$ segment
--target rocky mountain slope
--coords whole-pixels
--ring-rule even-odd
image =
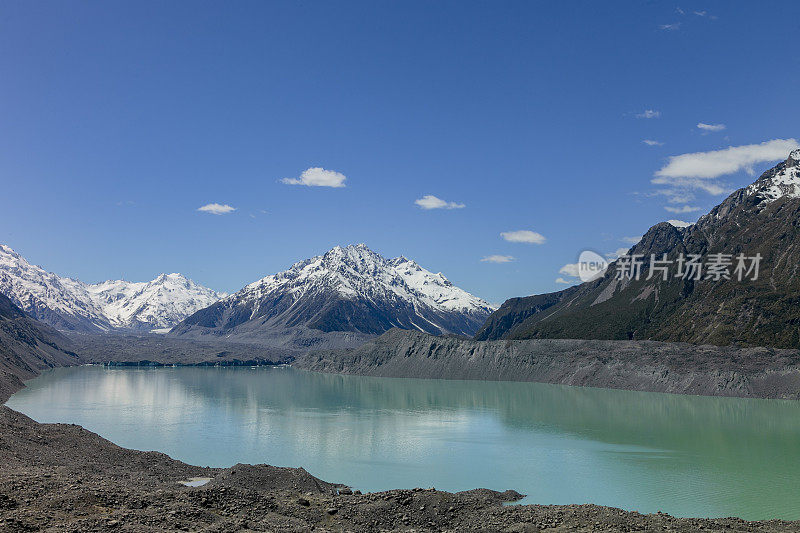
[[[94,332],[114,330],[149,330],[170,328],[188,315],[211,304],[224,295],[199,285],[179,274],[162,274],[150,282],[108,281],[96,284],[87,284],[80,281],[62,277],[31,264],[8,246],[0,245],[0,291],[31,316],[58,329]]]
[[[627,268],[619,280],[618,267],[623,266],[618,259],[600,279],[554,293],[507,301],[488,320],[475,339],[571,338],[584,339],[647,339],[724,345],[734,343],[749,345],[784,347],[800,347],[800,150],[794,150],[787,159],[765,173],[751,185],[736,191],[695,224],[681,229],[665,222],[653,226],[629,252],[629,257],[638,256],[641,261],[641,277],[637,280]],[[682,255],[685,260],[693,254],[699,256],[703,267],[698,280],[695,271],[683,270],[688,276],[678,277],[678,261]],[[671,264],[667,280],[659,270],[648,280],[652,254],[660,261],[665,253]],[[731,264],[726,269],[730,279],[717,279],[708,265],[714,262],[716,253]],[[749,271],[757,254],[761,257],[757,280]],[[742,280],[737,274],[740,253],[745,257]]]
[[[312,371],[386,377],[514,381],[527,381],[571,385],[696,395],[800,399],[800,352],[796,350],[707,346],[649,341],[549,339],[481,341],[433,336],[419,332],[394,329],[354,349],[309,352],[296,360],[292,366]]]
[[[81,358],[71,350],[71,344],[69,340],[53,329],[30,318],[4,295],[0,294],[0,397],[21,386],[22,381],[33,377],[43,370],[58,366],[68,366],[82,363]]]
[[[190,316],[174,328],[171,333],[178,335],[212,335],[261,338],[289,338],[317,346],[320,334],[336,335],[340,345],[352,345],[394,327],[428,332],[434,334],[474,334],[493,310],[491,305],[455,286],[440,273],[435,274],[404,257],[386,259],[362,244],[334,248],[322,255],[296,263],[288,270],[266,277],[247,286],[238,292]]]

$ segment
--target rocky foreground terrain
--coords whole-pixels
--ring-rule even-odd
[[[188,465],[157,452],[141,452],[122,448],[77,425],[40,424],[6,407],[0,407],[0,524],[0,531],[17,532],[42,531],[74,532],[95,531],[447,531],[505,531],[509,532],[564,531],[693,531],[772,532],[800,530],[800,522],[773,521],[749,522],[735,518],[713,519],[675,518],[662,513],[647,515],[594,505],[545,506],[539,505],[503,505],[522,497],[512,490],[501,493],[483,489],[454,493],[419,488],[360,494],[344,486],[319,480],[300,468],[278,468],[265,465],[238,465],[224,469]],[[179,482],[199,478],[211,478],[204,486],[188,487]],[[1,390],[14,390],[22,386],[16,382]],[[1,393],[0,402],[6,401],[8,393]]]
[[[593,505],[548,506],[530,505],[502,505],[521,497],[515,491],[498,492],[481,489],[457,493],[418,488],[366,494],[354,493],[344,486],[323,482],[301,469],[240,465],[221,470],[188,465],[156,452],[140,452],[121,448],[76,425],[40,424],[4,406],[0,409],[0,530],[11,532],[46,531],[197,531],[218,532],[241,531],[489,531],[525,532],[546,531],[761,531],[798,531],[800,523],[783,521],[747,522],[735,518],[715,519],[682,519],[663,514],[646,515]],[[194,478],[212,478],[206,485],[188,488],[178,482]]]

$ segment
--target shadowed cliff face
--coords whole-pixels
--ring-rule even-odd
[[[800,163],[795,156],[791,157],[765,173],[752,185],[735,192],[692,226],[679,229],[665,222],[653,226],[629,254],[641,254],[643,263],[641,279],[617,279],[617,262],[613,262],[603,278],[552,294],[508,301],[488,319],[476,339],[576,338],[583,339],[644,339],[725,345],[733,343],[756,346],[800,347],[800,197]],[[659,260],[664,253],[674,263],[681,254],[700,254],[704,260],[716,253],[762,257],[757,280],[685,280],[671,274],[666,281],[657,275],[647,281],[652,253]],[[543,298],[551,305],[540,305]]]
[[[22,381],[33,377],[43,370],[57,366],[67,366],[82,363],[81,358],[71,350],[69,340],[53,329],[29,317],[16,306],[5,295],[0,294],[0,402],[4,401],[10,394],[22,386]]]

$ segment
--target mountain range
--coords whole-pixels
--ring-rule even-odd
[[[600,278],[557,292],[507,300],[499,309],[453,285],[442,273],[432,273],[406,257],[386,259],[363,244],[336,247],[319,256],[295,263],[288,270],[264,277],[229,296],[198,285],[179,274],[163,274],[151,282],[110,281],[92,284],[61,277],[31,264],[9,247],[0,245],[0,291],[28,314],[58,329],[97,332],[116,330],[169,330],[171,336],[201,337],[208,336],[300,349],[353,347],[394,327],[437,335],[473,336],[477,340],[551,338],[678,341],[699,344],[737,344],[782,347],[800,347],[800,150],[793,150],[787,159],[761,175],[754,183],[736,191],[692,225],[660,223],[650,228],[626,256],[614,261]],[[707,269],[701,276],[647,275],[656,260],[675,265],[690,257],[701,258],[708,270],[710,257],[726,257],[729,266],[725,275],[714,280]],[[760,257],[758,277],[738,280],[734,270],[738,256]],[[621,275],[620,267],[633,256],[639,258],[642,276]]]
[[[116,280],[93,284],[59,276],[29,262],[9,247],[0,244],[0,292],[10,298],[12,302],[34,318],[61,330],[72,330],[84,332],[100,332],[116,330],[140,330],[145,331],[169,329],[188,315],[213,303],[225,295],[199,285],[179,274],[162,274],[150,282],[135,282]]]
[[[115,280],[92,284],[60,276],[30,263],[8,246],[0,245],[0,292],[32,317],[61,330],[95,333],[114,331],[154,331],[189,337],[211,336],[293,348],[353,346],[395,327],[437,334],[474,335],[494,309],[490,304],[456,287],[442,273],[432,273],[406,257],[386,259],[363,244],[334,248],[322,255],[296,263],[286,271],[265,277],[230,296],[201,286],[179,274],[162,274],[150,282]]]
[[[622,259],[614,261],[602,277],[558,292],[508,300],[493,314],[475,336],[476,340],[545,338],[658,340],[723,345],[734,343],[745,345],[784,347],[800,347],[800,150],[793,150],[787,159],[764,173],[752,184],[734,192],[695,223],[686,227],[677,227],[669,223],[655,224],[627,254],[626,263],[634,256],[640,257],[642,276],[638,279],[621,269]],[[675,266],[681,257],[700,256],[705,266],[714,256],[730,260],[729,278],[715,279],[706,269],[697,280],[695,275],[680,277],[673,271],[665,280],[660,273],[648,279],[652,258],[663,261],[664,255]],[[747,258],[760,257],[758,276],[755,280],[752,272],[740,281],[735,273],[740,253]],[[746,266],[749,270],[753,265],[752,258]]]
[[[387,259],[368,248],[365,244],[334,248],[323,254],[294,264],[287,270],[261,279],[186,318],[172,330],[170,334],[191,336],[210,335],[242,338],[292,337],[292,342],[318,346],[321,337],[338,338],[337,346],[358,344],[368,337],[383,333],[394,327],[440,335],[444,334],[473,335],[494,309],[489,303],[453,285],[443,274],[430,272],[412,260],[402,257]],[[297,339],[298,331],[305,332]]]

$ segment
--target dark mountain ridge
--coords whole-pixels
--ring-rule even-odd
[[[43,370],[54,367],[81,364],[82,360],[71,348],[71,342],[54,329],[31,318],[5,296],[0,293],[0,390],[0,398],[21,387],[22,381],[32,378]]]
[[[682,229],[665,222],[654,225],[628,253],[642,257],[641,279],[617,275],[621,260],[614,261],[602,278],[554,293],[507,301],[490,317],[474,338],[481,340],[551,338],[652,340],[724,345],[735,343],[754,346],[800,347],[800,156],[800,150],[794,150],[787,159],[766,172],[750,186],[737,190],[693,225]],[[690,254],[700,255],[705,263],[716,254],[730,255],[730,279],[707,279],[709,271],[704,270],[700,279],[685,279],[674,275],[680,257],[688,258]],[[738,254],[751,258],[760,255],[758,278],[746,276],[740,281],[735,274]],[[666,280],[657,275],[648,280],[652,254],[659,260],[665,253],[674,268]]]

